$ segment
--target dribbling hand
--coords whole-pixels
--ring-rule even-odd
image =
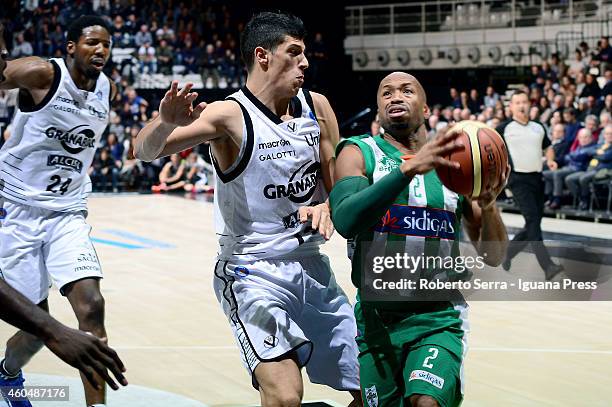
[[[162,123],[177,126],[186,126],[195,121],[206,107],[206,103],[203,102],[193,107],[193,103],[198,96],[197,92],[189,92],[193,86],[193,83],[187,83],[185,87],[179,90],[177,81],[173,81],[170,88],[166,93],[160,104],[159,112]]]

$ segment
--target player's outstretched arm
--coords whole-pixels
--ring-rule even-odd
[[[190,92],[193,84],[189,83],[182,89],[178,89],[178,81],[173,81],[171,86],[160,103],[159,116],[147,124],[139,133],[134,144],[134,153],[136,158],[146,161],[151,161],[156,158],[185,150],[206,141],[227,135],[228,124],[232,117],[240,117],[240,109],[236,103],[228,101],[215,102],[209,105],[203,102],[194,107],[193,103],[199,95],[195,92]]]
[[[65,326],[53,318],[46,312],[28,300],[0,278],[0,318],[14,326],[32,334],[42,339],[47,347],[63,361],[83,372],[90,382],[97,387],[102,384],[95,381],[95,374],[100,375],[113,389],[117,390],[118,386],[108,373],[108,368],[122,385],[128,384],[122,373],[125,369],[123,364],[116,352],[106,345],[104,341],[94,336]]]
[[[4,90],[17,89],[25,89],[29,91],[40,91],[46,93],[52,84],[54,76],[54,69],[50,62],[44,60],[38,57],[26,57],[10,61],[3,60],[5,67],[3,71],[0,65],[0,70],[3,80],[0,81],[0,89]]]

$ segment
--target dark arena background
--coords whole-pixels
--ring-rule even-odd
[[[241,361],[237,344],[217,300],[212,282],[218,245],[214,217],[215,172],[207,143],[179,153],[174,164],[168,156],[144,163],[133,156],[133,145],[140,130],[159,115],[159,104],[174,79],[182,86],[191,81],[201,103],[222,100],[246,85],[246,71],[240,57],[240,34],[253,14],[263,11],[289,11],[302,19],[308,32],[305,42],[309,67],[305,72],[304,88],[326,95],[336,115],[341,138],[381,132],[376,104],[379,81],[394,70],[412,73],[423,85],[431,112],[425,123],[428,140],[433,140],[458,121],[474,120],[495,128],[512,119],[509,100],[517,89],[527,92],[529,121],[540,122],[555,156],[552,168],[542,152],[545,204],[542,209],[542,238],[555,263],[563,265],[564,271],[548,280],[536,262],[537,245],[528,246],[516,256],[508,272],[502,266],[486,268],[487,278],[520,289],[491,292],[468,289],[466,297],[470,306],[469,349],[462,369],[463,407],[502,406],[611,406],[612,391],[612,153],[612,0],[567,0],[556,2],[539,0],[335,1],[281,1],[43,0],[1,0],[0,17],[10,61],[29,56],[65,58],[67,27],[80,15],[102,15],[111,29],[112,53],[103,71],[119,89],[111,104],[110,119],[88,173],[92,183],[87,220],[104,275],[100,288],[105,299],[107,340],[125,362],[129,385],[108,393],[107,406],[151,407],[258,406],[262,401]],[[34,407],[86,406],[79,372],[64,364],[45,348],[24,367],[25,386],[68,387],[69,398],[31,401]],[[320,249],[328,256],[337,281],[354,305],[356,294],[344,238],[337,233]],[[304,406],[347,406],[352,399],[349,394],[309,382],[304,368]],[[505,188],[496,201],[510,240],[527,227],[515,194]],[[20,90],[0,90],[0,147],[12,137]],[[55,286],[49,296],[50,313],[65,325],[78,327],[70,305]],[[596,283],[597,289],[591,291],[562,286],[564,279]],[[0,322],[0,353],[16,328]],[[378,399],[364,397],[364,406],[378,406]],[[1,399],[0,407],[22,406]],[[575,175],[592,171],[591,179]]]

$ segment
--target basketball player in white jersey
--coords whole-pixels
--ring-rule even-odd
[[[109,117],[110,101],[116,92],[113,83],[101,72],[110,55],[111,39],[103,18],[86,15],[74,21],[69,28],[67,38],[67,58],[46,60],[35,57],[0,62],[0,89],[20,89],[19,109],[13,121],[12,135],[0,151],[0,196],[3,216],[0,220],[0,274],[5,281],[43,309],[48,310],[49,276],[69,301],[78,320],[79,328],[101,338],[106,336],[104,325],[104,300],[100,292],[101,267],[89,237],[90,227],[85,220],[87,208],[86,199],[92,187],[87,172]],[[5,357],[0,364],[0,386],[22,386],[23,380],[21,369],[42,346],[44,342],[21,330],[7,342]],[[99,406],[105,404],[105,388],[94,388],[82,375],[87,404]],[[29,401],[10,401],[11,406],[30,406]]]
[[[248,70],[247,86],[223,101],[191,107],[198,94],[190,93],[191,83],[179,91],[175,81],[160,104],[160,116],[142,129],[136,140],[135,157],[150,161],[210,140],[216,173],[215,205],[220,251],[214,271],[214,283],[218,299],[230,322],[245,365],[251,376],[254,387],[260,391],[262,406],[299,406],[303,395],[303,384],[300,369],[305,366],[312,382],[352,392],[355,404],[360,403],[355,322],[348,299],[336,283],[326,258],[317,249],[333,232],[326,197],[332,183],[332,160],[339,133],[334,111],[325,97],[302,89],[307,60],[304,53],[304,26],[299,18],[281,13],[261,13],[251,19],[241,35],[241,53]]]

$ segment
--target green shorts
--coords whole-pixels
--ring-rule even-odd
[[[410,406],[409,400],[412,395],[419,394],[432,396],[442,407],[460,406],[463,398],[462,381],[463,360],[466,347],[467,305],[437,304],[428,309],[417,312],[393,311],[385,311],[364,305],[358,301],[355,307],[358,330],[357,342],[359,347],[360,379],[364,406],[375,407]]]

